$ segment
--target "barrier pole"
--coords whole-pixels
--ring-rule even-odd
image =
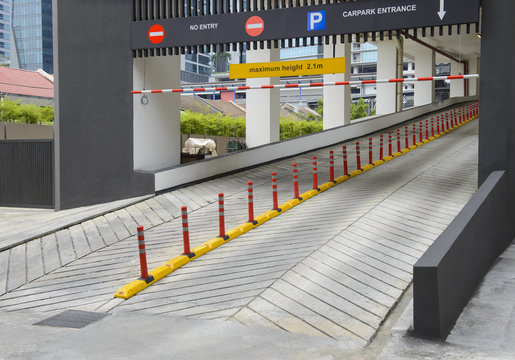
[[[148,271],[147,261],[146,256],[145,239],[144,234],[144,227],[142,226],[137,226],[137,233],[138,243],[140,262],[140,267],[141,279],[145,280],[149,278]]]
[[[343,155],[343,161],[344,175],[347,176],[348,176],[348,168],[347,155],[347,151],[346,146],[344,146],[342,147]]]
[[[421,121],[419,125],[420,131],[419,142],[422,142],[423,140],[423,122]]]
[[[277,174],[276,172],[272,172],[272,178],[273,204],[273,210],[279,210],[278,202],[277,185]]]
[[[431,135],[433,138],[435,134],[434,132],[435,128],[434,130],[434,121],[432,117],[431,122]]]
[[[388,155],[391,156],[392,156],[393,152],[392,154],[392,134],[393,133],[389,132],[389,137],[388,141],[389,141],[388,147],[389,147]]]
[[[417,124],[413,123],[413,146],[417,145],[416,144],[416,125]]]
[[[373,164],[373,139],[371,138],[369,138],[369,164]]]
[[[330,170],[330,182],[334,182],[334,153],[331,149],[330,153],[330,157],[329,155],[330,161],[329,160]]]
[[[360,170],[361,168],[360,151],[360,146],[359,142],[356,142],[356,153],[357,169]]]
[[[191,255],[189,239],[189,231],[188,222],[187,207],[182,205],[181,210],[182,223],[183,237],[183,245],[184,251],[183,255],[189,256]]]
[[[254,219],[253,192],[253,183],[252,181],[248,181],[248,222],[250,223],[254,223],[255,220]]]
[[[381,134],[380,137],[380,147],[379,160],[380,160],[384,159],[383,146],[383,134]]]
[[[427,118],[425,121],[426,125],[425,123],[426,127],[425,125],[426,130],[425,137],[426,135],[425,139],[428,139],[429,137],[429,123]]]
[[[300,197],[299,191],[298,176],[297,164],[295,163],[292,164],[293,170],[293,176],[294,194],[294,198],[295,198],[299,199]]]
[[[225,238],[226,234],[225,233],[225,225],[224,206],[224,196],[223,192],[218,194],[219,214],[219,237],[221,238]]]
[[[400,152],[401,150],[400,132],[400,129],[397,129],[397,152]]]
[[[405,148],[409,148],[409,129],[407,125],[405,128]]]
[[[312,171],[313,185],[313,189],[317,190],[318,189],[318,185],[317,168],[317,157],[315,156],[313,156],[312,161],[313,159],[312,166]]]

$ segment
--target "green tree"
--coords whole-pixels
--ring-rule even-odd
[[[8,99],[3,99],[0,103],[0,121],[10,122],[14,122],[18,120],[20,117],[20,108],[19,104],[15,102]]]
[[[51,106],[47,106],[45,107],[40,107],[39,110],[40,121],[46,123],[50,123],[54,121],[54,110]]]
[[[30,104],[24,104],[20,106],[19,115],[19,120],[27,124],[35,124],[41,121],[41,118],[39,109],[36,105]]]
[[[315,111],[323,117],[323,99],[319,99],[317,103],[317,105],[315,109]]]

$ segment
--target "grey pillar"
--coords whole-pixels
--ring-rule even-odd
[[[515,91],[513,83],[515,60],[515,48],[511,44],[515,35],[515,28],[512,23],[515,16],[515,2],[511,0],[482,0],[482,17],[481,72],[480,85],[481,91],[480,104],[479,175],[479,184],[483,183],[492,171],[499,170],[506,170],[508,179],[508,218],[512,218],[515,214],[515,127],[513,111],[513,99],[515,99]],[[511,226],[511,234],[515,230],[512,221]]]
[[[130,48],[130,27],[132,2],[124,0],[53,0],[53,8],[55,83],[55,203],[58,210],[105,202],[147,194],[154,193],[154,178],[152,174],[135,173],[133,169],[133,111],[131,90],[132,86],[132,58]]]

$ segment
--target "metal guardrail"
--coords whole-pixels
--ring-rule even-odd
[[[0,140],[0,206],[19,207],[29,207],[54,208],[53,171],[53,140]]]

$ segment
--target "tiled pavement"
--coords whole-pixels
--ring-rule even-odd
[[[349,343],[361,345],[369,341],[411,281],[412,265],[459,211],[476,189],[477,147],[477,120],[446,136],[329,190],[182,268],[128,301],[111,298],[115,290],[138,276],[137,252],[134,237],[135,225],[140,224],[149,229],[146,233],[150,267],[157,266],[181,252],[179,207],[184,204],[190,208],[190,227],[193,247],[217,235],[216,194],[221,191],[226,195],[227,229],[246,221],[246,182],[251,179],[255,182],[256,214],[271,208],[269,176],[272,171],[278,171],[280,202],[291,197],[291,162],[297,162],[300,168],[302,189],[309,189],[311,153],[161,195],[29,242],[0,253],[0,292],[9,292],[0,298],[0,311],[24,310],[50,312],[71,308],[114,312],[135,311],[145,313],[228,319],[250,325],[257,325],[314,335],[348,339]],[[323,161],[318,172],[326,175],[328,148],[315,152]]]

